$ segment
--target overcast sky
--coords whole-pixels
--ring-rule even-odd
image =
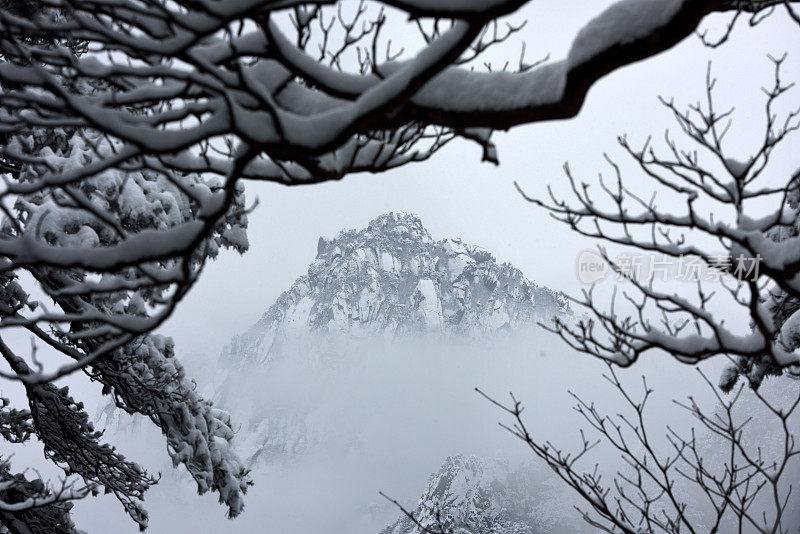
[[[582,288],[574,272],[578,252],[596,244],[580,238],[522,199],[513,184],[516,180],[529,193],[543,195],[548,184],[564,187],[563,163],[568,161],[578,177],[591,178],[604,168],[604,151],[625,163],[615,138],[626,132],[635,146],[652,133],[658,139],[667,127],[677,131],[669,113],[656,99],[660,95],[688,105],[703,97],[707,64],[711,60],[720,106],[737,106],[731,139],[734,152],[741,151],[743,160],[749,143],[757,143],[763,118],[761,86],[772,84],[772,64],[766,55],[790,54],[784,66],[785,80],[800,79],[800,44],[796,27],[781,12],[752,30],[744,20],[728,43],[716,50],[705,47],[695,37],[660,55],[616,71],[593,86],[580,114],[575,119],[529,125],[496,135],[501,165],[480,164],[480,148],[465,142],[455,142],[427,162],[414,164],[380,175],[353,175],[339,182],[293,188],[254,182],[246,184],[250,200],[258,197],[260,203],[250,217],[250,251],[243,256],[228,252],[209,266],[197,286],[161,332],[173,336],[182,357],[199,354],[216,355],[233,334],[247,329],[294,280],[304,273],[315,255],[318,236],[332,236],[343,228],[361,229],[375,216],[391,211],[409,211],[418,215],[435,239],[454,236],[487,249],[500,260],[512,262],[531,279],[557,290],[574,293]],[[529,19],[524,34],[530,60],[549,54],[554,61],[564,56],[579,28],[613,2],[592,0],[568,0],[555,9],[552,2],[533,2],[517,19]],[[727,16],[719,16],[704,25],[718,34]],[[630,182],[642,180],[634,171],[625,175]],[[506,52],[516,60],[517,47]]]
[[[685,105],[703,97],[709,60],[718,79],[718,101],[723,107],[737,106],[731,147],[745,159],[748,143],[757,144],[763,119],[761,86],[772,84],[772,64],[766,56],[790,53],[783,72],[786,80],[800,80],[800,31],[784,16],[774,16],[751,30],[744,21],[728,43],[714,51],[692,37],[666,53],[612,73],[592,87],[580,115],[571,120],[536,124],[495,135],[501,166],[480,163],[481,149],[467,142],[454,142],[431,160],[379,175],[354,175],[339,182],[292,188],[253,182],[246,184],[250,202],[257,196],[260,204],[250,216],[250,251],[242,256],[228,251],[209,265],[199,282],[160,332],[176,339],[178,356],[190,363],[195,358],[215,358],[231,336],[247,329],[297,277],[305,273],[316,252],[317,240],[346,228],[362,229],[374,217],[393,210],[417,213],[434,238],[457,237],[491,251],[499,260],[511,262],[529,278],[554,289],[574,294],[582,288],[574,269],[578,253],[597,244],[581,238],[523,200],[513,185],[517,181],[530,195],[544,195],[548,184],[564,189],[563,163],[569,161],[576,176],[590,178],[604,168],[603,152],[625,162],[615,137],[626,132],[635,146],[649,135],[661,136],[666,128],[676,129],[669,112],[657,101],[659,94]],[[550,53],[553,60],[562,58],[580,27],[612,2],[604,0],[565,0],[535,3],[518,16],[530,20],[524,34],[530,60]],[[548,391],[527,394],[532,403],[553,401],[552,391],[570,388],[586,391],[597,381],[599,363],[567,356],[544,369],[534,362],[529,373],[497,365],[488,379],[483,369],[457,377],[471,396],[471,387],[487,380],[499,390],[550,385]],[[679,398],[689,382],[696,388],[697,379],[675,381],[680,372],[691,371],[666,358],[649,358],[630,373],[646,372],[661,367],[653,382]],[[251,494],[250,514],[237,523],[225,523],[233,531],[244,532],[243,524],[261,532],[263,516],[257,512],[271,494],[285,492],[285,487],[264,476]],[[396,495],[410,499],[422,488],[424,477],[439,460],[437,456],[414,472],[402,473],[409,480],[406,487],[382,472],[371,475],[383,489],[397,489]],[[79,526],[124,521],[118,505],[79,503]],[[475,404],[451,417],[449,429],[462,425],[478,440],[489,424],[475,419],[473,409],[484,407],[492,424],[496,415],[482,400],[470,397]],[[193,520],[199,523],[212,514],[222,523],[222,511],[213,495],[201,501],[208,510]],[[142,433],[163,452],[163,441],[153,428]],[[546,409],[556,427],[557,416],[570,410],[565,405],[560,412]],[[631,183],[642,179],[628,168],[625,175]],[[309,485],[318,484],[319,471],[309,474]],[[400,396],[405,389],[396,383],[388,390]],[[158,487],[149,506],[159,507]],[[328,474],[329,483],[336,489],[339,480]],[[374,497],[376,488],[367,484],[365,491]],[[27,459],[25,454],[16,456],[21,466]],[[516,59],[517,48],[508,52]],[[166,463],[165,454],[155,459]],[[38,449],[26,455],[39,456]],[[156,526],[151,532],[166,532]]]

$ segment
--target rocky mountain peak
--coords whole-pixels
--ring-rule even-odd
[[[421,220],[414,214],[403,212],[391,213],[381,215],[371,221],[365,229],[360,231],[350,230],[340,231],[333,239],[319,238],[317,254],[317,260],[331,260],[351,253],[357,248],[371,248],[375,250],[384,250],[390,253],[395,252],[403,254],[414,251],[420,252],[424,246],[433,243],[433,239],[423,225]]]
[[[434,240],[416,215],[408,213],[389,213],[376,217],[362,230],[342,230],[333,239],[319,238],[317,254],[305,276],[301,276],[267,311],[259,322],[242,335],[235,338],[224,352],[227,359],[242,363],[267,361],[280,353],[287,340],[312,333],[317,335],[362,338],[371,336],[394,337],[422,333],[447,336],[456,335],[481,338],[571,314],[567,301],[561,294],[528,280],[519,270],[507,263],[499,264],[490,252],[457,239]]]

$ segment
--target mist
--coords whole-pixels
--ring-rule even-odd
[[[521,468],[532,478],[544,532],[593,532],[573,508],[585,503],[518,439],[498,424],[513,425],[513,419],[474,390],[507,404],[510,391],[525,405],[524,421],[536,439],[578,451],[586,422],[575,410],[574,393],[610,416],[630,408],[603,376],[610,371],[602,361],[573,351],[560,338],[539,328],[478,341],[421,336],[396,340],[361,339],[331,357],[317,357],[308,347],[326,341],[309,335],[279,359],[244,369],[227,368],[217,357],[232,335],[243,332],[313,261],[318,237],[346,228],[360,228],[379,213],[399,210],[417,213],[436,237],[460,237],[517,266],[533,281],[577,297],[585,287],[575,274],[575,261],[582,250],[595,249],[598,241],[578,235],[523,200],[514,184],[533,196],[545,197],[550,186],[558,193],[569,190],[561,166],[568,160],[577,177],[608,173],[603,153],[619,162],[633,190],[649,199],[650,187],[616,144],[616,135],[629,134],[637,147],[651,134],[659,143],[665,129],[677,129],[669,112],[657,101],[658,94],[686,106],[703,97],[707,68],[720,80],[716,91],[721,104],[737,108],[729,141],[732,153],[748,154],[752,135],[763,124],[761,87],[770,84],[774,66],[765,55],[791,53],[783,68],[787,80],[798,79],[797,40],[792,20],[772,16],[756,27],[737,26],[724,48],[706,48],[696,39],[685,40],[660,57],[610,74],[589,91],[586,105],[575,119],[530,125],[496,135],[502,166],[480,165],[480,151],[470,143],[454,143],[429,163],[398,168],[379,177],[366,172],[311,187],[286,187],[259,181],[247,182],[248,206],[260,203],[249,215],[248,254],[225,253],[206,267],[201,279],[157,332],[175,338],[177,355],[203,397],[230,413],[237,432],[234,445],[241,460],[253,470],[245,510],[237,519],[228,519],[214,492],[201,495],[184,465],[172,466],[162,432],[141,416],[106,410],[109,400],[95,383],[74,375],[58,379],[57,386],[69,385],[105,434],[103,439],[161,479],[145,495],[150,533],[378,533],[401,516],[401,510],[378,494],[380,490],[413,510],[430,478],[449,456],[460,455],[507,461],[510,470]],[[729,362],[724,356],[689,367],[667,354],[649,352],[631,367],[614,370],[634,396],[652,387],[646,419],[662,453],[670,454],[667,426],[682,433],[697,425],[689,412],[674,403],[692,397],[712,414],[720,403],[699,369],[714,385]],[[529,49],[558,58],[567,54],[572,37],[592,17],[612,3],[576,0],[566,9],[533,3],[520,15],[531,20],[524,37]],[[79,528],[91,533],[138,533],[113,494],[77,500],[71,514]],[[749,419],[744,439],[766,454],[782,445],[774,418],[745,386],[740,420]],[[41,444],[33,438],[23,446],[3,443],[2,456],[16,469],[38,469],[43,480],[57,481],[65,472],[44,458]],[[305,431],[288,454],[269,454],[263,447],[263,421],[288,421]],[[626,468],[617,451],[601,444],[586,458],[585,469],[597,462],[608,477]],[[735,331],[749,332],[751,318],[735,306],[714,301],[712,311]],[[31,354],[29,333],[7,328],[2,339],[19,354]],[[800,384],[788,378],[769,378],[765,394],[791,397]],[[17,381],[5,381],[0,391],[15,406],[27,407],[24,389]],[[776,176],[796,171],[794,152],[774,156]],[[700,432],[704,450],[715,463],[725,460],[713,436]],[[799,525],[800,493],[795,490],[787,513],[790,524]],[[49,370],[64,356],[40,346],[38,355]],[[727,16],[711,15],[702,28],[724,33]],[[599,288],[601,309],[620,286],[609,282]],[[28,276],[32,297],[50,302]],[[680,294],[696,291],[694,284],[669,285]],[[799,480],[797,464],[786,480]],[[692,493],[690,501],[699,503],[705,496]]]
[[[527,464],[540,476],[536,482],[551,499],[541,505],[556,526],[554,532],[574,532],[587,528],[571,507],[580,502],[521,442],[497,424],[514,422],[475,391],[476,387],[504,403],[510,391],[526,405],[525,421],[533,435],[568,450],[577,449],[582,422],[567,388],[611,414],[624,409],[624,402],[600,376],[608,371],[604,363],[572,352],[554,335],[538,330],[480,343],[432,338],[389,342],[361,340],[339,358],[321,361],[301,355],[268,363],[263,369],[230,375],[238,387],[223,405],[242,426],[235,442],[243,460],[254,453],[246,423],[252,416],[287,409],[295,411],[310,429],[308,442],[301,453],[281,461],[255,462],[245,514],[229,521],[213,496],[199,496],[184,468],[172,469],[157,431],[123,413],[106,436],[153,473],[162,472],[161,481],[146,494],[145,504],[151,515],[149,532],[174,534],[203,532],[260,533],[311,532],[376,533],[398,517],[401,511],[377,494],[380,490],[413,509],[429,477],[447,457],[459,454],[507,460],[511,467]],[[713,410],[714,396],[696,372],[665,357],[646,361],[632,369],[616,370],[632,392],[639,393],[643,373],[655,392],[648,421],[654,434],[664,434],[666,425],[686,429],[691,423],[689,416],[671,402],[693,394],[700,404]],[[76,519],[89,532],[137,532],[113,498],[107,496],[81,501],[74,510]],[[187,360],[189,370],[201,375],[200,391],[214,399],[214,375],[208,375],[210,358]],[[601,448],[594,452],[587,466],[597,462],[612,472],[623,466],[614,451]],[[702,366],[712,379],[719,375],[720,363]],[[206,362],[192,370],[192,363]]]

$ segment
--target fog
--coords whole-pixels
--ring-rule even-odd
[[[413,509],[429,477],[448,455],[459,454],[508,459],[513,465],[533,461],[551,500],[542,505],[555,521],[552,532],[574,532],[583,525],[571,506],[579,502],[519,441],[497,425],[511,419],[474,391],[475,386],[504,402],[510,390],[526,405],[525,420],[536,437],[571,450],[578,447],[581,422],[568,389],[614,414],[624,407],[620,398],[600,376],[608,370],[602,362],[576,354],[552,334],[537,330],[483,344],[427,339],[399,342],[363,342],[339,360],[319,362],[298,352],[297,358],[232,376],[223,406],[241,426],[236,444],[242,459],[253,454],[246,421],[281,406],[299,411],[312,430],[309,450],[296,458],[256,464],[244,514],[230,521],[213,493],[200,496],[184,467],[172,468],[161,433],[150,423],[121,414],[104,438],[153,473],[161,472],[162,480],[145,494],[151,534],[214,533],[375,533],[396,519],[401,512],[377,494],[381,490]],[[230,253],[209,265],[198,284],[159,333],[175,337],[178,354],[206,397],[215,398],[222,384],[215,358],[233,334],[245,330],[310,263],[319,235],[330,235],[345,227],[360,227],[380,213],[401,210],[416,212],[435,237],[461,237],[516,265],[531,279],[574,295],[582,288],[575,276],[574,261],[581,250],[595,246],[524,202],[512,184],[517,180],[529,193],[543,195],[548,184],[563,185],[561,165],[568,159],[578,175],[595,176],[607,150],[618,157],[615,136],[626,132],[639,142],[674,125],[655,97],[675,95],[682,104],[701,98],[708,61],[713,61],[721,102],[738,107],[736,118],[745,127],[732,129],[733,147],[747,153],[749,124],[761,124],[761,86],[770,84],[773,67],[764,54],[794,52],[785,66],[787,79],[797,79],[797,41],[788,21],[775,17],[754,28],[738,28],[724,47],[712,51],[691,38],[663,56],[618,71],[593,87],[582,112],[575,120],[533,125],[497,135],[501,166],[480,165],[478,149],[464,144],[449,147],[435,160],[377,176],[352,176],[341,182],[292,189],[257,183],[247,185],[250,199],[259,197],[260,205],[250,216],[251,251],[243,257]],[[698,372],[665,355],[650,355],[631,368],[616,371],[634,392],[640,392],[643,374],[655,392],[650,405],[652,432],[662,436],[668,423],[679,429],[691,425],[690,417],[671,401],[692,395],[712,412],[715,399]],[[521,15],[532,20],[525,38],[530,48],[560,56],[581,24],[609,3],[582,0],[554,13],[532,8]],[[76,525],[90,533],[133,533],[138,531],[112,495],[84,498],[72,510]],[[34,441],[24,446],[3,445],[15,467],[35,466],[45,478],[55,479],[64,473],[42,458],[41,447]],[[105,406],[98,387],[77,376],[58,381],[71,386],[88,408]],[[612,471],[621,465],[617,454],[599,447],[590,458]],[[720,359],[698,366],[715,382],[726,362]],[[0,394],[22,400],[19,384],[2,383]],[[750,426],[755,440],[770,435],[757,418]],[[3,334],[21,347],[29,338]]]
[[[136,424],[124,415],[119,426],[110,428],[108,438],[151,470],[164,473],[160,483],[147,492],[145,504],[151,515],[149,533],[231,532],[240,533],[375,533],[397,518],[400,510],[377,495],[381,490],[413,509],[428,479],[447,456],[458,454],[507,459],[514,466],[534,459],[541,477],[539,482],[554,499],[541,505],[559,526],[555,531],[574,532],[583,525],[570,506],[579,503],[566,487],[554,482],[551,473],[525,449],[525,445],[496,424],[513,422],[473,390],[477,387],[504,402],[510,390],[526,405],[525,420],[536,437],[570,450],[578,448],[581,421],[567,388],[612,414],[624,408],[620,398],[599,376],[608,369],[601,363],[570,352],[552,335],[539,331],[497,340],[493,345],[431,339],[400,342],[361,342],[340,360],[317,362],[303,356],[269,364],[261,371],[235,374],[230,380],[237,385],[226,406],[243,425],[252,412],[268,413],[277,406],[292,407],[304,415],[311,436],[308,450],[294,458],[255,465],[252,475],[255,485],[248,493],[246,510],[238,519],[228,520],[213,496],[198,497],[186,472],[171,470],[161,436],[148,424]],[[650,409],[653,434],[664,434],[666,423],[685,429],[689,423],[687,414],[670,402],[692,394],[713,412],[711,392],[695,372],[684,372],[676,382],[675,363],[664,357],[618,372],[633,393],[640,393],[642,372],[649,375],[648,384],[656,390]],[[89,532],[136,532],[112,497],[104,497],[82,501],[74,510],[76,523]],[[596,461],[612,471],[621,467],[617,454],[598,448],[586,465],[588,469]],[[247,428],[241,428],[240,452],[243,458],[252,453],[252,444],[246,444]],[[705,369],[714,379],[720,365],[705,365]]]
[[[504,403],[510,391],[525,404],[524,419],[534,437],[570,451],[580,447],[579,428],[587,426],[573,408],[575,402],[568,389],[610,415],[629,409],[620,396],[601,376],[609,371],[604,363],[570,351],[556,336],[539,329],[483,342],[418,338],[396,341],[360,340],[338,357],[321,360],[300,351],[291,357],[270,362],[262,368],[233,371],[227,375],[215,357],[189,358],[188,371],[198,377],[200,392],[212,399],[225,392],[223,406],[240,425],[235,443],[242,459],[249,458],[256,448],[247,422],[285,408],[299,413],[308,430],[308,446],[300,455],[255,464],[243,515],[230,521],[212,493],[198,497],[194,484],[182,466],[172,469],[161,434],[147,420],[122,414],[108,425],[105,438],[154,474],[161,472],[161,481],[146,493],[145,505],[151,515],[148,531],[156,534],[235,533],[376,533],[397,519],[401,511],[377,494],[381,490],[413,510],[429,478],[448,456],[460,454],[507,460],[511,468],[527,463],[536,475],[540,512],[551,523],[546,532],[592,532],[571,507],[584,504],[518,440],[497,424],[512,424],[513,420],[474,391],[475,386]],[[655,392],[649,402],[646,421],[663,454],[671,452],[663,437],[668,424],[680,433],[695,425],[688,413],[672,402],[692,395],[701,407],[714,413],[717,400],[698,372],[665,356],[653,356],[628,369],[615,371],[635,398],[642,393],[642,375]],[[73,511],[75,523],[88,532],[134,533],[138,531],[113,496],[100,496],[79,501]],[[756,408],[751,394],[741,418],[753,417],[746,430],[752,441],[768,453],[779,428],[765,424],[768,413]],[[54,479],[61,473],[43,462],[39,445],[12,446],[13,464],[42,466],[42,475]],[[617,452],[602,446],[592,451],[583,466],[590,470],[596,462],[609,477],[624,466]],[[717,359],[699,367],[715,382],[725,362]],[[96,390],[83,396],[88,406],[97,406],[97,419],[105,401]],[[797,392],[798,382],[783,378],[781,386],[768,391]],[[790,514],[800,510],[794,494]],[[711,440],[711,459],[719,442]],[[701,440],[709,440],[704,432],[697,433]]]

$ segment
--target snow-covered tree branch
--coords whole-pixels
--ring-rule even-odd
[[[430,158],[455,138],[477,143],[485,161],[498,162],[491,131],[539,121],[569,118],[578,112],[590,87],[609,72],[662,52],[694,33],[704,16],[717,12],[757,14],[783,8],[796,17],[792,1],[620,0],[576,34],[566,60],[549,62],[514,52],[503,69],[479,67],[487,50],[505,46],[517,36],[524,23],[512,20],[526,0],[451,1],[396,0],[368,3],[278,1],[49,0],[44,2],[0,2],[0,168],[4,177],[0,195],[0,328],[23,328],[36,340],[30,352],[0,341],[4,363],[0,375],[24,385],[30,406],[0,411],[0,434],[11,441],[39,437],[49,457],[67,472],[116,494],[128,513],[144,529],[148,517],[137,501],[155,480],[100,441],[80,403],[51,382],[79,370],[98,382],[121,410],[146,415],[163,431],[173,463],[185,465],[201,492],[216,491],[232,517],[242,512],[249,476],[230,446],[234,433],[230,418],[201,397],[175,357],[171,339],[154,334],[194,285],[206,263],[224,249],[247,250],[247,210],[243,181],[260,180],[291,186],[335,180],[356,172],[378,173]],[[91,461],[75,452],[92,450]],[[45,350],[62,358],[39,358]]]
[[[96,489],[94,485],[80,485],[65,479],[56,487],[50,487],[39,478],[28,480],[24,473],[12,474],[8,462],[0,458],[0,534],[80,534],[70,517],[69,512],[73,505],[72,501],[83,498]]]
[[[0,44],[1,124],[8,141],[1,149],[5,167],[13,174],[1,193],[7,216],[0,252],[5,259],[4,270],[82,269],[82,279],[53,281],[43,286],[48,293],[60,297],[138,290],[148,313],[111,313],[102,309],[44,312],[6,318],[6,325],[92,321],[80,336],[107,339],[84,358],[53,373],[33,374],[24,379],[45,381],[75,370],[161,324],[193,283],[206,258],[213,257],[220,246],[245,249],[242,179],[268,180],[291,185],[334,179],[359,171],[380,172],[429,157],[455,136],[479,142],[488,161],[498,158],[489,137],[493,129],[575,115],[590,85],[609,71],[669,48],[693,32],[705,14],[727,10],[755,12],[778,3],[625,0],[612,6],[577,34],[566,60],[534,66],[520,59],[517,71],[482,72],[465,68],[488,48],[504,43],[520,26],[498,32],[496,17],[514,13],[524,2],[492,2],[487,7],[461,3],[431,9],[411,3],[359,4],[355,13],[344,13],[342,5],[246,2],[225,5],[151,2],[62,2],[5,9],[0,14],[5,37]],[[412,54],[392,49],[387,20],[399,10],[412,17],[422,43]]]
[[[648,351],[662,350],[689,364],[721,354],[735,357],[737,364],[723,375],[724,388],[731,389],[741,373],[757,388],[766,374],[779,374],[784,367],[797,371],[800,360],[797,331],[798,287],[798,210],[800,170],[785,172],[785,164],[773,161],[785,155],[800,126],[800,111],[787,102],[795,85],[781,79],[781,66],[786,58],[774,58],[775,78],[771,86],[764,88],[763,130],[757,133],[748,126],[756,141],[752,153],[743,159],[735,159],[727,145],[727,133],[737,126],[733,109],[718,110],[714,98],[715,81],[709,70],[705,100],[684,110],[672,101],[661,101],[675,118],[687,143],[681,143],[667,133],[660,151],[651,138],[636,147],[625,137],[619,137],[621,146],[641,172],[657,189],[651,193],[623,180],[623,168],[606,155],[613,179],[601,179],[595,184],[577,179],[568,165],[564,166],[574,198],[568,201],[552,192],[548,200],[528,198],[578,233],[650,255],[649,265],[674,263],[678,271],[663,275],[694,282],[694,291],[677,291],[681,283],[666,288],[655,269],[643,276],[632,269],[630,254],[613,258],[603,249],[604,258],[630,285],[630,290],[616,292],[610,308],[598,303],[594,287],[575,300],[589,311],[590,317],[576,325],[559,324],[553,329],[576,349],[627,367]]]

